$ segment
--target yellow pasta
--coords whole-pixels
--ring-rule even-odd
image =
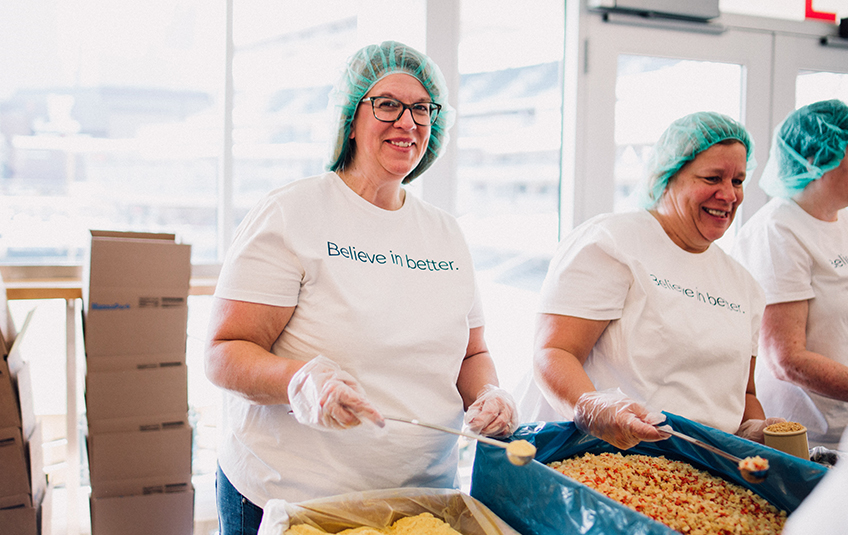
[[[588,453],[580,457],[549,463],[548,466],[677,531],[689,535],[724,535],[735,534],[768,535],[780,533],[786,518],[786,511],[780,511],[756,493],[697,469],[686,463],[659,457],[605,453],[595,455]]]
[[[398,519],[391,527],[380,529],[365,527],[352,528],[341,531],[336,535],[462,535],[448,524],[429,513],[421,513],[421,514]],[[303,524],[299,524],[290,527],[283,535],[328,535],[325,531]]]

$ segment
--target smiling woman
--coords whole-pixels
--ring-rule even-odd
[[[440,69],[427,56],[404,44],[388,40],[353,53],[331,97],[338,113],[329,171],[271,190],[242,221],[218,280],[205,353],[206,373],[211,382],[224,389],[225,424],[218,460],[217,484],[228,491],[217,496],[222,535],[255,532],[269,499],[297,501],[358,491],[400,487],[450,488],[457,483],[458,449],[455,436],[416,429],[396,429],[387,436],[374,433],[386,424],[382,411],[406,418],[417,418],[455,429],[466,423],[471,431],[490,436],[508,435],[517,427],[517,411],[510,394],[501,388],[483,334],[483,314],[470,253],[455,217],[407,193],[403,185],[424,173],[440,154],[453,119]]]
[[[402,181],[409,182],[416,176],[412,174],[426,154],[431,134],[428,114],[426,125],[422,126],[417,123],[411,109],[407,112],[407,105],[403,104],[400,113],[394,112],[395,120],[387,120],[380,118],[372,98],[378,97],[385,100],[429,103],[431,97],[421,82],[407,74],[390,74],[376,83],[365,100],[355,113],[349,137],[350,159],[338,166],[337,173],[355,191],[368,200],[387,209],[398,209],[403,203],[404,192],[398,188]]]
[[[682,168],[669,183],[665,193],[651,212],[675,244],[688,252],[698,253],[703,252],[715,241],[722,237],[732,223],[739,205],[744,197],[743,184],[746,174],[746,147],[740,140],[730,139],[715,144],[699,154]]]
[[[660,410],[668,410],[704,424],[761,442],[766,420],[754,390],[753,375],[759,324],[764,306],[762,291],[748,272],[712,243],[725,233],[742,198],[742,184],[753,163],[753,144],[745,128],[732,119],[714,112],[698,112],[674,121],[657,142],[642,192],[643,210],[628,213],[600,215],[586,222],[563,239],[552,262],[543,286],[534,357],[536,386],[529,389],[521,406],[536,408],[521,421],[572,419],[580,429],[625,450],[643,441],[663,440],[654,426],[663,420]]]

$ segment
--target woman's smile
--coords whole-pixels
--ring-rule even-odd
[[[672,178],[654,213],[671,239],[684,250],[697,253],[705,251],[712,242],[722,237],[732,223],[738,207],[744,196],[743,184],[746,173],[746,147],[740,141],[727,144],[716,144],[701,152]]]
[[[402,180],[417,166],[425,154],[429,140],[431,127],[416,124],[413,119],[411,110],[405,108],[398,119],[393,122],[382,122],[374,116],[371,102],[365,101],[357,111],[350,139],[356,144],[352,167],[366,171],[367,176],[375,180]],[[402,102],[427,102],[431,100],[429,93],[417,79],[407,74],[398,73],[389,75],[381,80],[368,92],[367,97],[389,97]]]

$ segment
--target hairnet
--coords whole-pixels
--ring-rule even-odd
[[[730,139],[738,140],[746,147],[747,171],[750,174],[756,166],[753,141],[745,127],[730,117],[716,112],[696,112],[676,120],[666,129],[654,146],[648,165],[647,174],[639,192],[639,205],[650,210],[655,206],[664,192],[670,179],[686,164],[694,159],[700,153],[717,143]]]
[[[432,101],[442,106],[436,121],[430,128],[430,136],[426,152],[419,163],[404,179],[404,183],[408,183],[431,166],[447,145],[449,137],[448,132],[455,119],[455,110],[447,103],[448,89],[439,67],[427,56],[406,45],[392,41],[386,41],[378,45],[369,45],[359,50],[349,59],[345,69],[330,95],[330,102],[336,109],[335,136],[328,170],[337,171],[349,164],[353,156],[353,148],[350,141],[351,125],[359,103],[369,90],[385,76],[396,73],[406,73],[416,78],[428,92]]]
[[[845,156],[846,146],[848,142],[848,105],[841,101],[836,99],[812,103],[789,114],[775,130],[769,158],[759,183],[761,188],[769,195],[775,197],[789,198],[800,192],[811,182],[819,178],[825,173],[838,166]]]

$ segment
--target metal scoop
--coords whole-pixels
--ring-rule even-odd
[[[520,440],[507,443],[473,433],[461,431],[434,424],[421,422],[416,419],[405,419],[401,418],[384,416],[384,419],[394,421],[415,425],[472,439],[505,449],[508,460],[513,464],[517,466],[523,466],[529,463],[535,456],[536,448],[526,440]]]
[[[743,479],[753,484],[758,484],[765,480],[768,474],[768,468],[761,470],[749,470],[741,467],[742,459],[704,442],[674,430],[669,425],[660,427],[656,427],[660,432],[669,434],[682,439],[730,460],[735,463]]]

